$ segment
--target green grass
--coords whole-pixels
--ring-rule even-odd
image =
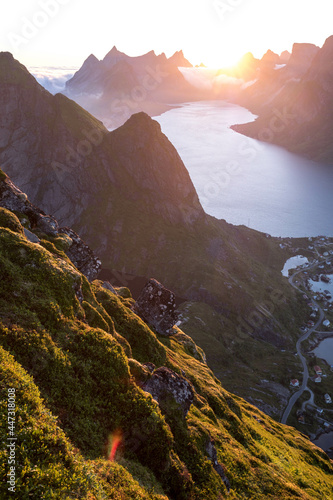
[[[202,347],[207,357],[207,362],[226,389],[243,397],[253,403],[261,404],[272,416],[279,419],[286,404],[286,394],[289,390],[289,386],[291,378],[300,377],[301,365],[298,358],[288,350],[278,348],[271,344],[246,332],[242,329],[238,330],[232,321],[225,318],[206,304],[200,303],[183,303],[179,308],[182,319],[181,327],[196,343]]]
[[[158,336],[130,310],[132,299],[127,295],[119,297],[104,289],[98,281],[91,284],[52,246],[48,249],[29,243],[22,235],[4,227],[0,232],[1,281],[0,344],[1,440],[5,442],[7,433],[7,389],[15,387],[17,411],[17,495],[23,499],[91,499],[212,500],[225,498],[242,499],[332,499],[332,465],[327,456],[293,428],[282,426],[240,398],[228,392],[205,363],[203,352],[177,328],[169,339]],[[138,386],[149,376],[142,364],[151,361],[157,366],[166,366],[189,379],[195,390],[194,400],[186,419],[181,416],[171,397],[161,407]],[[208,444],[212,439],[231,486],[229,496],[221,478],[215,471],[207,451]],[[120,444],[113,463],[107,460],[114,436],[120,436]],[[2,447],[0,458],[2,470],[8,471],[8,452]],[[6,484],[1,482],[0,495],[6,499]],[[81,304],[75,295],[78,289],[85,299]]]

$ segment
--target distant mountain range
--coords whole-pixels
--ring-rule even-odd
[[[191,79],[186,79],[178,67],[193,68],[193,72],[201,70],[193,67],[181,50],[168,59],[165,54],[157,55],[152,51],[137,57],[131,57],[121,52],[115,47],[100,61],[94,55],[90,55],[82,66],[66,84],[65,95],[73,99],[98,118],[110,129],[114,129],[123,124],[133,114],[143,111],[152,117],[182,103],[197,100],[226,99],[244,106],[260,117],[253,123],[233,126],[234,130],[258,139],[274,143],[315,160],[333,163],[333,148],[331,141],[333,122],[332,111],[332,83],[333,79],[332,58],[332,37],[330,37],[321,48],[309,43],[295,43],[291,54],[285,50],[280,56],[269,49],[259,61],[250,53],[246,54],[235,67],[221,69],[211,76],[211,89],[190,84]],[[219,82],[218,77],[223,74],[237,80]]]
[[[258,139],[280,145],[294,152],[322,162],[333,163],[333,145],[332,141],[333,127],[333,35],[326,40],[322,49],[311,44],[294,44],[292,54],[286,65],[281,68],[271,68],[264,73],[260,71],[255,82],[239,93],[236,99],[239,103],[260,116],[254,122],[233,127],[237,131]]]
[[[153,50],[139,57],[131,57],[114,47],[100,62],[93,54],[88,57],[82,66],[66,84],[66,94],[104,122],[111,129],[123,124],[133,113],[144,111],[151,115],[156,115],[170,108],[170,106],[178,103],[198,99],[199,91],[187,82],[178,67],[192,67],[191,63],[185,58],[181,50],[168,59],[164,53],[157,56]]]

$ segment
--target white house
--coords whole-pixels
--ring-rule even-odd
[[[325,403],[328,404],[332,403],[332,401],[331,397],[327,392],[327,395],[326,393],[324,397],[325,399]]]

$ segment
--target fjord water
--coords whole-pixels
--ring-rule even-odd
[[[243,136],[230,129],[230,125],[248,122],[254,120],[255,116],[244,108],[224,101],[201,101],[193,103],[187,103],[181,107],[173,109],[155,118],[161,125],[162,130],[177,149],[189,172],[205,211],[209,214],[236,225],[245,225],[274,236],[295,237],[324,235],[333,237],[333,166],[313,162],[291,153],[279,147]]]

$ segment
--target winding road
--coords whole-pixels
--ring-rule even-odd
[[[318,308],[319,314],[319,318],[313,327],[312,327],[305,333],[299,338],[296,344],[297,355],[298,355],[303,367],[303,378],[302,383],[298,391],[293,394],[289,400],[288,404],[283,414],[281,419],[281,423],[286,424],[291,411],[294,405],[306,389],[308,390],[307,385],[309,377],[309,373],[306,361],[304,357],[301,352],[301,343],[307,339],[319,326],[325,318],[325,314],[317,302],[311,299],[314,306]],[[289,279],[289,282],[294,288],[304,294],[304,292],[294,284],[294,278],[300,273],[305,271],[302,269],[293,274]],[[318,266],[319,262],[317,262],[311,266],[307,267],[307,272],[313,268]]]

